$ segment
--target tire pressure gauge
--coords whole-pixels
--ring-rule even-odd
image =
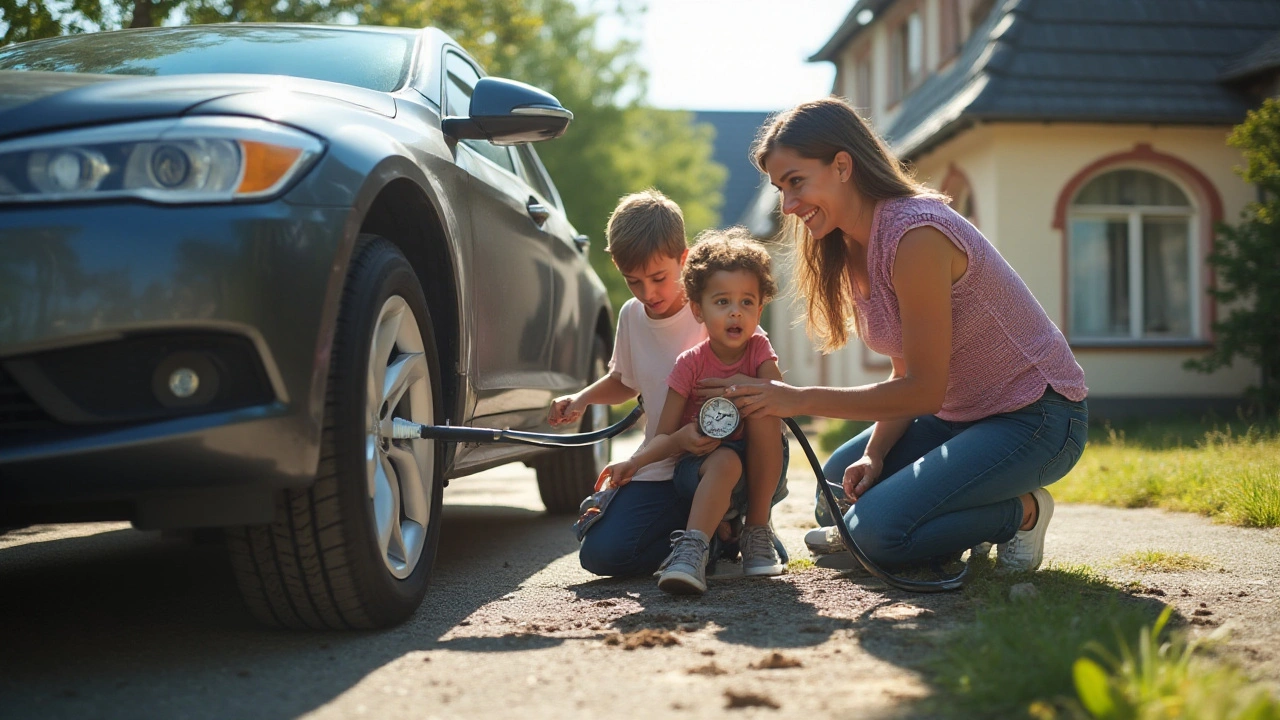
[[[723,439],[731,435],[738,427],[740,420],[740,414],[733,402],[723,397],[711,397],[704,402],[698,416],[699,426],[703,434],[714,439]]]

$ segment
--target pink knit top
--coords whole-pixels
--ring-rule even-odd
[[[1087,394],[1083,370],[1072,355],[1066,340],[1016,272],[978,230],[942,201],[911,196],[881,201],[875,209],[867,252],[869,296],[863,297],[855,284],[853,295],[858,312],[858,335],[874,352],[893,357],[902,357],[901,319],[893,284],[893,266],[900,240],[908,230],[925,225],[938,229],[968,256],[967,272],[952,286],[952,342],[947,390],[938,418],[949,421],[971,421],[1020,408],[1040,398],[1048,386],[1071,400],[1083,400]]]

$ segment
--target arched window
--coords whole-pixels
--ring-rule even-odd
[[[1200,299],[1196,208],[1181,187],[1163,176],[1141,169],[1116,169],[1093,178],[1076,193],[1069,210],[1069,327],[1072,340],[1129,340],[1196,339],[1200,334]]]

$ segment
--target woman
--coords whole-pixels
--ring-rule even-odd
[[[807,300],[807,329],[825,353],[845,345],[852,330],[872,349],[891,358],[893,371],[885,382],[851,388],[795,387],[773,380],[703,381],[708,388],[723,388],[747,417],[808,415],[876,422],[832,454],[824,470],[828,478],[842,477],[845,497],[855,503],[843,519],[861,548],[877,563],[893,567],[953,553],[988,542],[998,544],[998,567],[1006,571],[1034,571],[1042,561],[1045,530],[1053,514],[1053,501],[1045,487],[1064,476],[1078,460],[1088,435],[1084,375],[1063,337],[1020,278],[981,233],[947,205],[944,198],[913,181],[883,143],[848,104],[832,97],[798,106],[771,119],[753,145],[754,161],[781,192],[782,210],[796,247],[796,288]],[[821,528],[805,538],[815,552],[833,552],[840,544],[833,528]],[[819,503],[819,522],[833,523]]]

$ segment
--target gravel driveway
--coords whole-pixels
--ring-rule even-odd
[[[0,718],[344,718],[517,717],[527,719],[593,716],[718,718],[735,708],[745,717],[919,717],[915,702],[932,691],[917,662],[966,610],[964,595],[914,596],[831,569],[813,568],[775,579],[719,579],[703,599],[665,596],[651,578],[616,580],[594,578],[579,567],[568,520],[543,515],[531,471],[509,466],[455,482],[447,491],[439,559],[428,599],[410,623],[378,633],[297,633],[259,630],[241,607],[219,548],[176,542],[126,529],[128,525],[45,526],[0,538]],[[1145,598],[1173,604],[1198,633],[1229,623],[1235,630],[1225,652],[1262,680],[1280,688],[1280,531],[1232,528],[1180,513],[1060,505],[1048,535],[1047,557],[1052,562],[1090,564]],[[774,520],[793,557],[808,557],[800,538],[811,522],[812,477],[797,446],[790,475],[792,492]],[[1151,549],[1191,553],[1211,561],[1209,571],[1143,574],[1114,564],[1126,552]]]

